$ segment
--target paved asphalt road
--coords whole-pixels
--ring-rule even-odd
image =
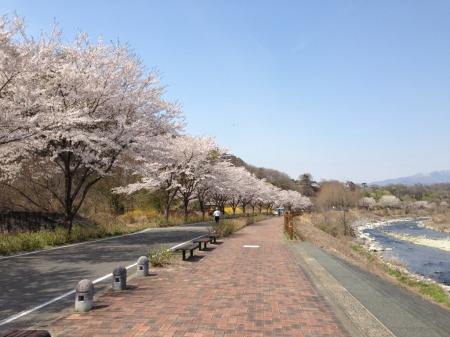
[[[32,313],[6,323],[8,319],[74,290],[78,282],[83,279],[97,280],[111,273],[116,266],[129,266],[135,263],[140,256],[146,255],[149,249],[160,247],[169,248],[207,233],[208,222],[199,224],[174,227],[152,229],[142,232],[124,236],[105,239],[33,253],[10,257],[0,258],[0,331],[5,330],[32,322],[35,317]],[[62,299],[40,310],[40,314],[56,312],[74,304],[75,294],[70,294]],[[109,278],[95,284],[96,292],[110,286],[113,279]],[[128,271],[129,275],[136,272],[133,268]]]

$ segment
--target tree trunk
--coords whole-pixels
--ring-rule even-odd
[[[200,209],[202,213],[202,221],[205,221],[205,215],[206,211],[205,208],[205,204],[204,200],[200,197],[198,197],[200,208]]]
[[[166,193],[165,204],[165,208],[164,212],[165,216],[165,224],[167,225],[169,222],[170,203],[170,195]]]
[[[165,224],[167,225],[169,222],[170,208],[171,204],[178,192],[178,189],[172,191],[171,190],[165,191]]]
[[[67,214],[66,212],[64,220],[64,225],[67,230],[68,235],[70,235],[72,231],[73,225],[73,221],[74,215],[72,214]]]
[[[70,167],[71,158],[71,154],[68,152],[64,165],[65,173],[64,171],[65,179],[65,194],[64,198],[65,204],[65,214],[64,225],[67,230],[69,235],[71,234],[74,214],[73,213],[73,207],[72,188],[73,178],[72,173]]]
[[[186,200],[182,201],[184,202],[184,222],[187,223],[188,219],[188,206],[189,200],[184,199]]]
[[[169,222],[169,207],[167,206],[166,205],[164,213],[165,222],[166,226]]]

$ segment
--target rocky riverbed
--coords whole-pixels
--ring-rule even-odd
[[[378,256],[387,263],[394,264],[398,267],[402,267],[403,271],[407,271],[416,278],[422,281],[432,280],[443,285],[448,291],[450,284],[450,260],[449,256],[450,248],[450,234],[431,230],[425,227],[422,219],[405,218],[386,221],[370,222],[357,224],[354,230],[357,237],[357,241],[365,247],[367,251],[377,252]]]
[[[372,238],[364,233],[364,229],[374,229],[379,227],[388,226],[394,222],[404,220],[417,220],[420,218],[407,218],[405,217],[386,220],[379,216],[369,213],[358,213],[353,215],[352,230],[356,237],[353,238],[340,236],[338,237],[330,235],[317,227],[314,223],[320,223],[311,215],[306,214],[299,218],[297,224],[297,232],[302,240],[310,242],[339,257],[373,274],[377,275],[381,278],[386,279],[400,286],[405,286],[401,282],[386,273],[380,264],[385,264],[410,275],[410,277],[418,281],[434,283],[434,281],[418,274],[413,273],[403,264],[396,258],[385,258],[383,253],[396,253],[395,246],[393,245],[383,247]],[[371,250],[375,253],[369,258],[355,249],[355,243],[363,246],[367,250]],[[450,298],[450,287],[440,284],[448,293]],[[425,220],[426,228],[430,228]],[[411,288],[411,290],[417,292],[416,288]],[[405,242],[394,238],[392,239]],[[443,251],[442,253],[448,253]]]
[[[398,219],[386,221],[370,222],[361,222],[354,224],[354,230],[357,236],[357,240],[365,246],[367,250],[376,252],[388,250],[392,250],[394,247],[384,247],[372,237],[368,232],[368,230],[379,228],[388,228],[396,223],[403,222],[417,222],[418,226],[432,230],[433,228],[425,225],[423,219],[404,218],[402,219]],[[426,236],[415,236],[410,234],[393,232],[386,230],[382,230],[382,232],[396,239],[410,242],[416,244],[448,251],[450,252],[450,234],[441,236],[430,237]]]
[[[420,236],[422,237],[415,237],[410,235],[404,234],[399,234],[389,233],[390,236],[397,238],[397,239],[407,241],[416,244],[439,249],[450,252],[450,238],[431,238]]]

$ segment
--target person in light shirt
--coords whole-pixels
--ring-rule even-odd
[[[213,214],[216,224],[217,222],[218,224],[219,220],[221,214],[219,210],[218,209],[217,207]]]

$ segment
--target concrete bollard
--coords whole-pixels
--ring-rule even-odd
[[[114,268],[113,275],[113,290],[126,290],[126,283],[127,271],[125,267],[121,266]]]
[[[142,276],[149,276],[149,259],[145,256],[141,256],[137,261],[137,275]]]
[[[84,279],[79,282],[76,287],[75,310],[80,311],[87,311],[91,310],[93,306],[94,288],[94,284],[90,280]]]

